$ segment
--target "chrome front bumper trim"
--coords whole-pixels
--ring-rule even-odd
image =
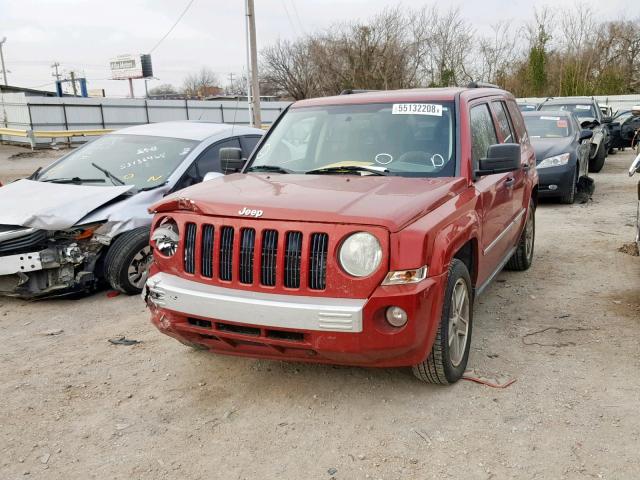
[[[272,294],[232,289],[204,284],[161,272],[148,279],[146,286],[147,299],[157,306],[183,314],[266,327],[357,333],[362,331],[362,312],[367,299],[354,299],[332,298]]]

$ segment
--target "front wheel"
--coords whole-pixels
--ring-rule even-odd
[[[438,384],[449,384],[454,383],[460,379],[464,373],[468,359],[471,339],[473,310],[472,299],[472,287],[469,273],[464,263],[457,259],[453,259],[449,267],[445,297],[442,313],[435,341],[431,351],[426,359],[417,365],[413,366],[413,373],[419,379],[427,383]]]
[[[150,227],[141,227],[121,234],[111,245],[105,257],[105,276],[112,288],[127,294],[137,294],[141,292],[147,278],[148,269],[152,260],[152,252],[149,245]]]
[[[575,201],[577,186],[579,176],[578,175],[578,171],[579,167],[577,166],[572,179],[572,183],[568,191],[561,196],[560,202],[564,204],[573,204]]]
[[[517,245],[516,250],[505,266],[506,270],[521,271],[527,270],[532,265],[535,240],[535,207],[532,201],[530,199],[526,223]]]
[[[604,165],[606,157],[606,151],[605,147],[603,143],[601,143],[596,153],[595,157],[589,160],[589,172],[597,173],[601,171]]]

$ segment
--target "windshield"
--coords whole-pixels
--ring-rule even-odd
[[[567,104],[563,105],[557,104],[545,104],[540,107],[539,110],[544,111],[566,111],[574,113],[579,119],[593,119],[597,118],[593,105],[587,104]]]
[[[518,104],[518,109],[519,107],[520,111],[526,112],[524,111],[535,111],[536,109],[536,105],[534,104]]]
[[[528,133],[531,138],[558,138],[570,136],[571,132],[568,118],[559,116],[533,116],[525,115],[524,118]]]
[[[71,153],[56,164],[44,170],[38,178],[39,181],[51,181],[78,178],[82,180],[93,180],[100,179],[101,183],[95,182],[96,186],[119,184],[118,179],[127,185],[133,185],[138,189],[155,187],[165,183],[169,175],[177,168],[198,142],[190,140],[152,136],[110,134],[99,138]],[[102,170],[105,170],[117,178],[111,180]]]
[[[411,176],[445,177],[455,175],[455,116],[452,102],[349,105],[296,108],[289,110],[272,131],[256,153],[250,169],[262,166],[279,167],[294,173],[304,173],[321,168],[358,167],[387,171],[394,175]],[[370,174],[365,171],[356,172],[350,171],[357,174]]]

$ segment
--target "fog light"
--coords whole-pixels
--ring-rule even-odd
[[[408,318],[407,314],[401,307],[393,306],[386,309],[386,318],[389,324],[395,327],[400,327],[404,326],[407,322]]]
[[[548,186],[549,190],[553,191],[557,190],[558,186],[554,184],[552,184]]]

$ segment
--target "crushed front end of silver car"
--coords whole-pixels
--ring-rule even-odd
[[[64,231],[51,231],[27,227],[0,225],[0,295],[30,298],[70,292],[91,290],[97,283],[96,268],[104,245],[93,239],[93,230],[100,225],[89,225]]]

